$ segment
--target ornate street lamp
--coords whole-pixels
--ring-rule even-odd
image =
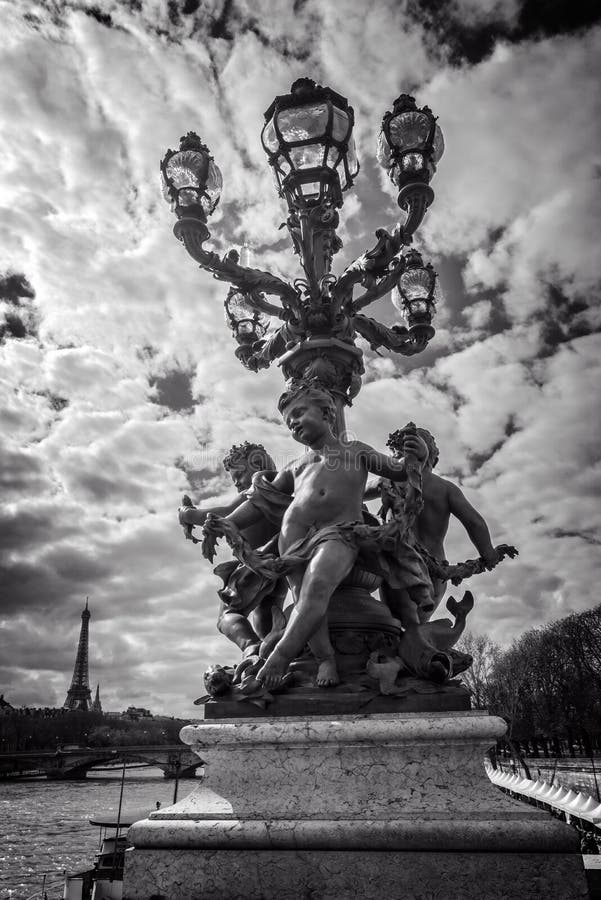
[[[306,290],[315,300],[321,295],[321,279],[330,272],[332,258],[342,245],[335,232],[339,222],[336,210],[343,205],[342,193],[350,187],[359,170],[352,133],[355,114],[346,99],[330,89],[317,85],[311,79],[302,78],[293,83],[289,94],[276,97],[265,114],[266,123],[262,132],[262,142],[273,170],[279,195],[287,201],[289,215],[287,225],[307,277]]]
[[[435,331],[431,323],[437,305],[442,299],[442,293],[439,286],[437,274],[430,263],[424,265],[421,255],[416,250],[410,250],[405,256],[405,269],[392,293],[392,301],[395,306],[403,315],[409,327],[409,334],[414,335],[417,342],[430,340],[434,336]]]
[[[288,205],[286,225],[306,276],[291,283],[271,273],[242,264],[235,249],[221,257],[203,246],[210,236],[206,222],[219,201],[222,177],[207,147],[193,131],[183,137],[178,151],[169,150],[161,164],[164,192],[178,219],[173,231],[193,258],[216,277],[232,285],[225,302],[226,318],[238,345],[236,355],[247,368],[255,371],[277,360],[286,379],[316,379],[337,399],[339,431],[344,428],[344,406],[351,403],[360,386],[363,369],[362,352],[354,343],[359,334],[375,349],[382,347],[408,356],[422,351],[433,334],[432,320],[438,295],[435,272],[413,252],[403,254],[434,195],[429,184],[443,149],[442,134],[429,108],[418,109],[413,99],[403,94],[385,116],[377,155],[399,189],[399,205],[408,212],[407,221],[391,232],[379,228],[376,245],[349,265],[338,278],[331,271],[332,258],[342,245],[337,233],[339,207],[359,170],[353,139],[354,112],[343,96],[304,77],[294,83],[289,94],[277,96],[265,114],[262,142],[275,177],[278,192]],[[404,315],[408,326],[396,325],[390,328],[362,314],[361,309],[398,287],[395,303]],[[267,331],[271,316],[282,322],[276,330]]]
[[[354,114],[346,99],[330,89],[318,86],[310,78],[300,78],[292,85],[290,94],[276,97],[265,114],[266,123],[262,132],[262,142],[274,172],[279,193],[285,198],[290,209],[300,209],[327,202],[338,208],[343,204],[342,192],[350,187],[359,169],[352,134]]]
[[[414,98],[406,94],[401,94],[394,103],[392,112],[387,112],[384,117],[378,142],[377,155],[378,160],[399,190],[398,205],[409,213],[404,227],[407,233],[413,233],[421,223],[426,210],[434,198],[434,193],[429,184],[444,150],[444,142],[442,132],[428,106],[418,109]]]

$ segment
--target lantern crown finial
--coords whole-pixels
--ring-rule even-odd
[[[423,260],[421,255],[418,251],[412,248],[406,252],[404,256],[405,264],[405,268],[412,268],[419,267],[423,266]]]
[[[306,77],[302,77],[295,80],[291,86],[290,92],[291,94],[301,96],[312,92],[316,89],[322,89],[313,79]]]
[[[190,131],[180,138],[180,151],[192,150],[197,151],[203,151],[209,155],[209,148],[201,139],[196,132]]]
[[[395,100],[393,104],[393,114],[397,114],[403,112],[417,109],[416,100],[412,95],[405,93],[401,93]]]

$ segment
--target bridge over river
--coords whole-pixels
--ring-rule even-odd
[[[44,775],[51,779],[84,779],[89,770],[125,763],[157,767],[163,770],[165,778],[190,778],[195,776],[197,767],[203,766],[201,760],[189,750],[179,745],[136,746],[60,749],[49,751],[0,753],[0,778],[9,777]]]

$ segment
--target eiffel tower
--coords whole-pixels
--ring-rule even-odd
[[[88,660],[88,642],[89,622],[91,615],[88,609],[88,598],[86,598],[86,605],[81,615],[82,621],[76,658],[71,685],[68,691],[63,707],[65,709],[89,711],[91,706],[91,693],[89,683]]]

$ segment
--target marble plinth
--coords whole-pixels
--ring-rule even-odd
[[[158,810],[129,830],[133,849],[127,853],[123,900],[235,900],[306,900],[383,897],[410,900],[470,900],[494,898],[529,900],[586,898],[586,884],[575,832],[545,813],[507,797],[490,783],[483,768],[483,754],[506,729],[503,720],[476,712],[284,718],[207,722],[182,729],[181,738],[204,760],[206,776],[199,788],[174,806]]]

